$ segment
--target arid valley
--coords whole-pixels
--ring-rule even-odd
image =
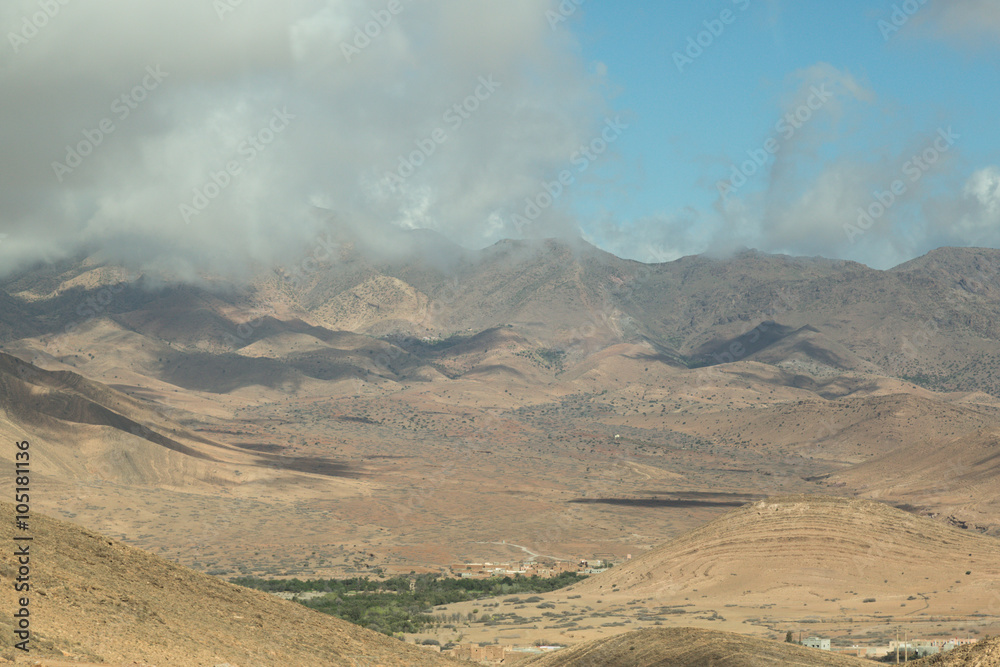
[[[996,0],[716,0],[705,2],[559,0],[5,0],[0,3],[0,447],[0,667],[844,667],[899,663],[925,667],[1000,667],[1000,86],[1000,3]]]
[[[328,578],[444,573],[455,563],[609,560],[612,569],[528,604],[516,596],[439,608],[436,613],[471,619],[409,638],[508,644],[577,643],[640,628],[683,625],[781,640],[789,630],[875,644],[904,627],[913,637],[987,636],[1000,628],[998,399],[989,366],[998,324],[998,251],[945,249],[890,272],[845,263],[744,253],[727,260],[692,258],[656,266],[624,261],[580,242],[506,242],[441,267],[416,261],[372,264],[357,245],[343,240],[336,261],[296,282],[281,274],[263,276],[244,290],[154,286],[92,256],[4,282],[3,431],[7,440],[30,440],[34,458],[33,507],[215,577]],[[708,278],[735,297],[710,300],[698,296]],[[60,630],[38,629],[59,646]],[[831,299],[843,304],[829,317]]]

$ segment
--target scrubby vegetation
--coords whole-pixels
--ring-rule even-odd
[[[523,350],[516,353],[516,356],[522,357],[527,359],[538,366],[551,370],[560,371],[564,370],[564,362],[566,355],[565,351],[552,348],[541,348],[533,350]]]
[[[487,615],[473,614],[471,618],[461,619],[457,615],[431,614],[435,606],[512,594],[550,592],[576,583],[587,577],[573,573],[564,573],[556,577],[546,578],[521,576],[484,579],[456,579],[433,575],[399,576],[382,580],[372,580],[368,578],[302,580],[298,579],[264,579],[253,577],[239,577],[229,580],[236,584],[268,592],[319,593],[323,595],[306,599],[292,598],[306,606],[367,628],[390,635],[397,633],[417,633],[429,626],[464,620],[487,622],[491,620]]]

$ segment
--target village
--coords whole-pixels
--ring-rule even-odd
[[[921,658],[946,652],[963,645],[977,643],[977,638],[922,639],[892,640],[885,646],[868,646],[832,647],[830,638],[809,637],[801,640],[803,646],[831,652],[883,662],[887,656],[899,655],[899,664],[910,659]],[[488,665],[503,664],[511,664],[530,657],[559,650],[565,647],[559,645],[517,646],[509,645],[464,643],[442,651],[438,646],[422,646],[424,648],[445,653],[456,658]]]
[[[871,647],[855,645],[848,647],[831,647],[831,639],[815,637],[810,637],[802,641],[802,645],[823,650],[835,652],[845,655],[878,660],[887,656],[899,654],[901,660],[926,657],[946,652],[963,645],[976,643],[978,639],[970,637],[963,638],[891,640],[887,646],[875,646]]]
[[[536,576],[542,578],[554,577],[567,573],[586,575],[596,574],[604,571],[615,564],[613,555],[600,556],[594,559],[575,561],[558,561],[547,559],[507,562],[457,563],[451,564],[448,569],[449,574],[457,578],[465,578],[484,579],[496,577]],[[625,560],[632,559],[630,554]]]

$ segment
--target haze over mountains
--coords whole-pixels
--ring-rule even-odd
[[[1000,329],[1000,250],[946,248],[885,272],[848,262],[741,252],[726,258],[697,256],[657,265],[623,260],[577,240],[504,241],[480,251],[467,251],[430,232],[404,233],[413,253],[389,256],[334,228],[303,252],[303,260],[236,286],[207,275],[186,284],[86,257],[7,275],[0,284],[0,433],[12,440],[31,439],[37,456],[34,507],[210,574],[317,577],[444,571],[450,563],[548,557],[573,561],[603,555],[628,562],[550,599],[573,624],[546,617],[462,629],[474,641],[587,641],[660,623],[694,625],[781,639],[789,625],[854,618],[823,627],[839,634],[864,630],[882,638],[899,621],[929,633],[947,633],[954,624],[983,633],[996,630],[1000,612],[992,611],[1000,518],[1000,390],[995,369]],[[775,526],[750,503],[797,493]],[[685,562],[684,542],[708,561]],[[761,562],[741,565],[743,550],[752,547]],[[443,630],[429,638],[452,642],[460,633]],[[873,556],[882,559],[857,571],[849,565]],[[612,620],[594,623],[599,602]],[[917,569],[924,584],[908,588]]]

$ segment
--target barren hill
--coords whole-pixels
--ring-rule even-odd
[[[779,497],[747,504],[675,539],[576,584],[532,600],[515,597],[502,600],[489,611],[494,618],[508,618],[504,632],[546,641],[556,632],[569,643],[606,639],[623,631],[688,626],[780,640],[790,630],[833,639],[838,646],[885,646],[902,626],[914,637],[943,638],[961,629],[989,635],[1000,629],[1000,541],[973,531],[964,531],[871,500],[799,495]],[[580,662],[540,663],[556,665],[620,664],[611,658],[585,662],[588,648],[580,648]],[[623,640],[607,649],[592,644],[592,650],[640,650],[642,643]],[[621,662],[627,664],[698,665],[697,657],[690,662]],[[650,648],[650,659],[669,655],[666,649]],[[466,603],[448,611],[469,611]],[[789,664],[780,661],[736,664]],[[469,637],[480,642],[484,636],[477,632]]]
[[[73,483],[101,482],[134,487],[180,489],[185,493],[216,493],[220,490],[258,481],[263,485],[288,482],[303,483],[302,473],[313,473],[329,479],[346,479],[358,476],[345,465],[329,457],[279,457],[266,451],[254,451],[206,438],[154,409],[150,404],[70,371],[47,371],[12,356],[0,352],[0,435],[14,441],[26,439],[40,446],[34,467],[41,479],[65,490]],[[10,461],[0,463],[0,468],[12,468]]]
[[[46,655],[115,664],[134,661],[163,667],[228,664],[238,667],[254,665],[355,665],[373,663],[403,667],[460,664],[449,659],[260,592],[245,589],[184,568],[147,553],[67,523],[33,513],[30,522],[30,551],[31,576],[30,604],[33,656]],[[0,502],[0,533],[7,544],[13,544],[13,506]],[[15,656],[10,613],[0,623],[5,658]],[[14,575],[18,567],[12,549],[5,549],[0,565],[5,579]],[[15,610],[17,594],[12,586],[4,585],[1,599],[4,609]]]
[[[734,633],[688,628],[656,628],[639,630],[580,644],[542,657],[529,662],[532,667],[603,667],[613,665],[617,667],[769,667],[779,665],[783,667],[847,667],[872,664],[861,659],[833,654],[801,646],[744,636]]]
[[[632,598],[653,597],[663,601],[706,596],[715,603],[744,607],[791,600],[806,601],[811,613],[896,611],[909,597],[922,599],[920,614],[946,613],[958,609],[981,611],[996,607],[1000,598],[1000,540],[964,531],[869,500],[816,496],[789,496],[748,504],[641,556],[566,590],[579,594],[600,594]]]
[[[72,372],[43,370],[14,357],[0,353],[0,431],[13,437],[27,432],[52,443],[36,466],[39,471],[69,479],[85,478],[98,471],[106,478],[131,483],[180,483],[210,478],[208,468],[215,468],[225,450],[215,443],[185,431],[134,399]]]

